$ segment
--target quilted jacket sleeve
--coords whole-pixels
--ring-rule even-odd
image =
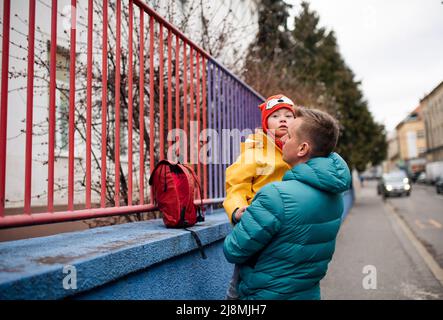
[[[227,236],[224,242],[224,253],[227,260],[232,263],[241,264],[245,262],[269,243],[273,237],[280,229],[284,215],[284,209],[281,197],[275,185],[271,183],[261,189],[257,194],[252,203],[247,209],[243,215],[239,223],[234,227],[232,232]]]

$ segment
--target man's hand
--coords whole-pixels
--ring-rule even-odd
[[[241,218],[243,214],[247,208],[249,206],[244,206],[246,207],[239,208],[235,213],[235,217],[238,222]]]

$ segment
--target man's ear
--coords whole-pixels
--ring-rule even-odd
[[[303,143],[299,145],[299,150],[298,148],[297,156],[301,158],[306,156],[310,154],[311,148],[308,142],[303,142]]]

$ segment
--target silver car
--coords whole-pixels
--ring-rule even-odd
[[[382,178],[378,187],[378,193],[382,195],[384,198],[395,195],[404,196],[410,196],[411,192],[411,184],[409,179],[406,174],[402,171],[396,171],[386,174],[384,174]]]

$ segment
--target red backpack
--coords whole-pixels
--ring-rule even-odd
[[[157,205],[158,209],[162,212],[164,225],[169,228],[183,228],[191,232],[204,258],[205,257],[200,240],[195,232],[186,228],[194,225],[198,222],[204,221],[203,204],[203,196],[199,180],[192,168],[186,165],[178,163],[174,163],[166,160],[161,160],[155,167],[148,182],[152,187],[154,200]],[[194,204],[194,197],[198,193],[201,201],[200,207]]]

